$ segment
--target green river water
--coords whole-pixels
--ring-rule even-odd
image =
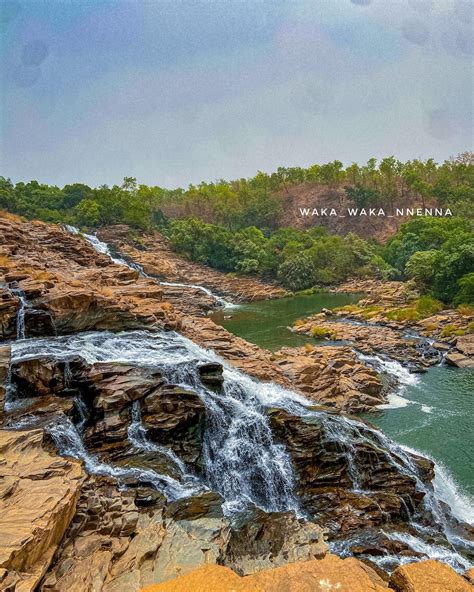
[[[386,407],[365,417],[394,440],[429,456],[446,469],[446,479],[452,478],[467,497],[464,503],[471,504],[470,496],[474,495],[474,371],[442,365],[430,368],[425,374],[403,376],[397,392],[392,394]],[[316,340],[295,334],[288,329],[296,320],[318,312],[323,308],[332,308],[356,302],[361,296],[350,294],[320,294],[309,295],[247,304],[217,312],[213,316],[214,321],[236,335],[269,350],[274,351],[284,346],[297,347]]]

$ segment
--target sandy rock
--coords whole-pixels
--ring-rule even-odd
[[[461,353],[453,352],[446,355],[445,360],[448,364],[461,368],[474,368],[474,357],[467,357]]]
[[[456,341],[456,349],[462,354],[466,356],[474,356],[474,333],[462,336],[459,336]]]
[[[446,564],[433,560],[427,560],[398,567],[393,573],[389,583],[391,588],[398,592],[472,592],[473,587],[450,567]]]
[[[208,564],[177,578],[161,584],[156,584],[149,586],[140,592],[182,592],[186,591],[193,592],[264,592],[262,588],[248,578],[242,578],[230,569],[219,565]]]
[[[47,569],[58,546],[74,514],[81,484],[84,477],[80,464],[76,461],[59,458],[45,451],[42,447],[43,434],[41,430],[18,432],[0,430],[0,454],[2,461],[0,468],[0,567],[8,571],[9,577],[17,577],[23,582],[16,589],[23,591],[33,590]]]
[[[367,566],[353,558],[341,559],[333,555],[327,555],[324,559],[290,564],[278,568],[261,571],[256,574],[240,578],[233,572],[221,566],[205,566],[192,572],[186,576],[159,585],[151,586],[141,592],[183,592],[189,590],[195,592],[324,592],[332,590],[340,592],[382,592],[387,591],[387,586],[377,574]]]

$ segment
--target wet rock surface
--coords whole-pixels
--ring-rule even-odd
[[[299,497],[308,511],[317,518],[318,524],[326,527],[331,538],[341,534],[383,524],[387,522],[400,523],[406,522],[408,513],[413,513],[423,500],[423,493],[417,490],[415,478],[399,472],[386,451],[382,449],[368,428],[365,439],[355,437],[351,442],[338,433],[338,426],[327,420],[292,416],[282,410],[271,410],[270,421],[276,437],[285,444],[291,456],[297,475],[297,488]],[[431,481],[434,475],[432,462],[413,455],[413,460],[424,474],[426,480]]]

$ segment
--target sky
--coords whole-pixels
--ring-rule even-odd
[[[473,16],[474,0],[169,0],[1,0],[0,174],[15,182],[33,180],[60,185],[80,181],[93,186],[120,183],[125,176],[138,178],[138,182],[170,188],[199,182],[252,176],[259,170],[270,172],[280,166],[307,166],[339,159],[346,164],[392,155],[402,160],[433,157],[438,162],[473,147]]]

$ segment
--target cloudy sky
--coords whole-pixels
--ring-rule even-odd
[[[393,154],[402,159],[433,157],[439,161],[473,147],[473,0],[223,0],[215,1],[147,0],[1,0],[2,26],[0,110],[0,173],[15,181],[32,179],[60,185],[81,180],[92,185],[119,183],[124,176],[136,176],[140,182],[170,187],[185,186],[192,182],[253,175],[258,170],[271,171],[280,166],[305,165],[339,159],[348,164]]]

